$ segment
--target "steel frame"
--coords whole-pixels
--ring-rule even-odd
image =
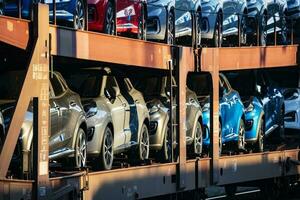
[[[223,157],[219,157],[218,151],[219,123],[219,93],[219,71],[292,66],[297,65],[297,46],[255,47],[229,48],[203,48],[195,51],[191,48],[177,47],[148,42],[140,41],[95,33],[78,31],[48,25],[48,12],[46,6],[39,5],[37,28],[38,37],[35,43],[26,78],[4,146],[0,156],[0,199],[30,198],[34,197],[41,199],[48,195],[53,199],[59,199],[66,195],[73,198],[100,199],[127,199],[144,198],[204,188],[210,185],[224,185],[284,176],[300,175],[300,167],[290,162],[290,160],[299,160],[299,149],[293,150]],[[109,171],[88,173],[87,171],[49,179],[48,170],[48,117],[44,113],[48,113],[48,89],[49,61],[50,53],[54,56],[93,61],[129,66],[144,67],[155,69],[168,70],[169,60],[173,60],[178,81],[179,129],[179,161],[174,163],[136,167]],[[209,72],[212,77],[213,90],[211,96],[212,107],[211,111],[212,143],[210,151],[213,157],[186,161],[185,134],[185,96],[187,73],[194,72]],[[38,121],[37,131],[38,137],[37,175],[35,181],[10,180],[5,177],[13,151],[13,147],[16,143],[21,125],[31,97],[38,97],[38,101],[35,100],[39,108],[36,116]],[[31,22],[0,16],[0,41],[27,50],[31,40],[29,32]],[[38,72],[45,78],[38,79],[31,76]],[[41,66],[42,71],[36,71],[36,66]],[[52,40],[49,41],[49,32]],[[281,59],[279,54],[286,59]]]

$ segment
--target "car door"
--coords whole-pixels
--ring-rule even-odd
[[[62,127],[63,119],[63,114],[65,111],[65,106],[63,103],[64,95],[66,91],[65,90],[65,89],[59,80],[56,74],[55,73],[50,75],[50,80],[51,86],[53,90],[53,95],[54,95],[51,99],[51,109],[49,110],[53,109],[53,114],[57,113],[56,117],[53,115],[53,120],[58,124],[52,127],[58,131],[51,131],[50,144],[50,151],[54,151],[58,150],[64,146],[67,142],[69,138],[69,136],[65,134],[65,133]],[[51,124],[52,122],[52,113],[51,115]]]
[[[272,127],[272,109],[271,100],[269,94],[267,85],[263,76],[262,73],[256,72],[256,90],[258,93],[262,102],[264,110],[265,116],[265,128],[267,134],[268,130]]]
[[[120,94],[116,94],[116,96],[114,100],[109,100],[107,97],[107,105],[110,109],[114,128],[114,148],[117,149],[122,147],[120,146],[125,144],[125,140],[126,138],[124,128],[125,130],[127,126],[128,128],[128,117],[125,110],[127,109],[128,105],[127,101],[123,98],[121,94],[119,93]],[[114,77],[110,75],[108,75],[103,77],[103,80],[105,84],[105,90],[109,91],[118,90],[119,90],[119,87]]]
[[[228,134],[233,131],[231,129],[232,125],[232,119],[234,119],[232,115],[233,106],[231,98],[231,94],[230,89],[226,84],[222,76],[220,76],[219,84],[220,104],[220,108],[222,127],[222,136],[228,135]]]

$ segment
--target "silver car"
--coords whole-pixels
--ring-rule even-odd
[[[144,160],[148,159],[149,153],[149,137],[148,133],[149,121],[149,113],[142,94],[133,87],[129,79],[112,74],[109,68],[99,68],[85,69],[65,76],[72,89],[81,95],[84,108],[87,114],[87,121],[89,129],[88,136],[88,145],[87,152],[92,161],[95,168],[107,170],[111,169],[113,163],[114,155],[127,151],[129,155],[133,159]]]
[[[147,102],[150,114],[150,150],[153,151],[158,152],[158,157],[163,161],[170,161],[171,152],[172,148],[176,147],[176,140],[171,146],[172,142],[171,128],[169,124],[170,118],[170,98],[169,87],[170,83],[168,77],[151,77],[149,78],[144,78],[135,82],[136,87],[140,89],[143,93]],[[188,149],[190,154],[196,155],[200,155],[202,152],[202,112],[201,107],[194,92],[187,88],[186,99],[186,141]],[[176,107],[173,106],[174,119],[172,119],[174,123],[175,117],[175,111]],[[174,132],[173,138],[176,138],[176,132]]]
[[[85,116],[79,95],[70,90],[59,72],[55,72],[50,75],[50,96],[49,100],[50,106],[50,113],[51,131],[49,141],[49,160],[55,160],[68,161],[67,163],[68,167],[80,168],[86,166],[86,139],[87,125]],[[0,87],[2,92],[1,99],[1,111],[7,124],[11,121],[15,106],[17,97],[21,89],[25,75],[25,71],[13,71],[1,75],[0,79],[1,79]],[[33,128],[33,121],[32,104],[30,104],[21,128],[18,145],[21,155],[14,155],[21,158],[22,169],[24,174],[31,174],[32,166],[32,152]],[[10,88],[13,82],[15,83],[15,88]]]
[[[148,0],[147,3],[148,12],[147,23],[147,39],[151,40],[162,41],[168,44],[174,44],[175,38],[175,0]]]
[[[206,43],[206,45],[211,46],[219,47],[222,43],[222,28],[223,4],[223,0],[201,0],[202,12],[202,22],[201,31],[202,43]],[[203,41],[204,38],[207,41]]]
[[[175,23],[175,33],[176,39],[182,39],[180,38],[186,39],[187,36],[188,38],[188,43],[191,44],[192,38],[193,27],[192,18],[192,12],[195,13],[196,21],[196,29],[197,33],[196,44],[198,46],[200,46],[201,42],[201,0],[192,0],[194,1],[186,0],[176,0],[176,5],[175,3],[176,10],[175,14],[176,18]]]

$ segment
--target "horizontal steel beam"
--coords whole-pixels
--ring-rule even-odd
[[[213,68],[218,68],[220,71],[233,70],[254,69],[280,67],[293,66],[297,65],[297,53],[298,45],[291,45],[289,46],[279,46],[257,47],[243,47],[239,48],[235,47],[229,48],[203,48],[201,51],[201,71],[206,71],[210,72],[213,71]]]
[[[13,18],[4,16],[0,16],[0,41],[2,42],[22,49],[26,49],[28,44],[29,38],[29,21],[26,20]]]
[[[172,58],[171,53],[171,46],[163,44],[130,39],[131,38],[119,37],[92,32],[76,31],[69,29],[50,26],[50,32],[52,40],[51,47],[51,54],[54,55],[102,62],[111,63],[122,65],[126,65],[144,67],[159,69],[168,69],[168,61]]]
[[[289,169],[286,167],[288,157],[296,159],[300,150],[288,150],[290,151],[269,152],[253,154],[220,157],[219,162],[219,180],[218,185],[223,185],[235,183],[239,183],[257,180],[260,180],[288,175],[295,175],[300,174],[300,167],[294,166]]]

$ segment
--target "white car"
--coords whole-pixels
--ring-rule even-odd
[[[300,129],[300,88],[287,88],[289,89],[284,89],[283,93],[284,97],[285,111],[285,115],[284,119],[285,123],[285,128],[296,129]]]

